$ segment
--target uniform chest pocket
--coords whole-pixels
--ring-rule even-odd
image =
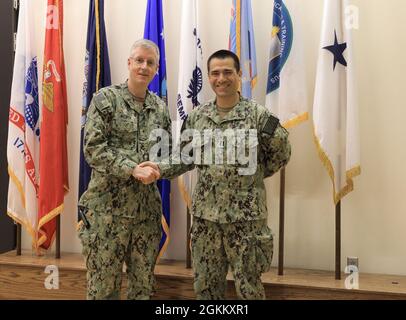
[[[119,115],[114,117],[111,124],[111,130],[110,141],[112,145],[116,145],[123,149],[131,149],[135,148],[138,137],[138,126],[136,117],[132,116]]]
[[[138,124],[137,117],[132,114],[128,114],[116,113],[113,118],[112,121],[112,128],[114,131],[121,132],[134,132],[138,130]]]

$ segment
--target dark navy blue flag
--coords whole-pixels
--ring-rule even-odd
[[[91,169],[84,158],[83,149],[83,137],[87,111],[93,95],[97,91],[102,88],[111,85],[111,81],[109,60],[104,19],[104,0],[90,0],[89,5],[89,10],[87,36],[85,62],[85,81],[83,87],[83,94],[81,124],[81,136],[80,159],[79,184],[79,199],[86,189],[87,189],[91,174]]]
[[[149,90],[160,96],[167,104],[166,67],[164,33],[164,27],[162,7],[162,0],[148,0],[146,14],[144,33],[144,38],[153,41],[159,47],[160,53],[159,69],[157,74],[149,85]],[[159,253],[158,260],[165,251],[169,242],[170,212],[170,181],[164,179],[158,181],[158,187],[161,195],[162,201],[163,216],[162,219],[162,237],[159,248]]]

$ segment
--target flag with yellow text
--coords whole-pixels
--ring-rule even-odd
[[[47,249],[51,246],[54,238],[56,227],[55,217],[63,211],[64,205],[64,196],[68,189],[67,137],[67,127],[68,117],[65,72],[63,48],[63,0],[48,0],[47,5],[44,58],[43,69],[42,116],[41,126],[40,169],[39,203],[38,226],[39,233],[38,246]]]

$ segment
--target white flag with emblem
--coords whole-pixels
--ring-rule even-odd
[[[300,23],[300,9],[299,5],[305,5],[292,0],[274,0],[273,16],[268,74],[266,94],[266,106],[279,118],[282,125],[286,128],[290,128],[308,119],[307,89],[306,84],[302,29]]]
[[[319,52],[313,111],[315,140],[321,159],[329,174],[333,184],[333,197],[336,204],[347,194],[353,190],[353,182],[352,178],[360,174],[360,154],[358,120],[358,109],[355,85],[355,76],[351,31],[350,26],[346,25],[345,10],[348,4],[348,0],[325,0],[322,28],[321,41]]]
[[[177,101],[177,113],[176,130],[179,133],[184,120],[191,111],[202,103],[200,95],[203,85],[203,76],[201,67],[202,63],[202,46],[198,30],[198,23],[197,0],[182,0],[181,28],[179,66],[178,90]],[[196,182],[196,172],[194,170],[184,174],[179,177],[179,187],[184,200],[190,209],[191,204],[191,197],[194,186]]]
[[[37,71],[37,59],[35,45],[33,13],[35,9],[32,0],[21,0],[20,5],[13,76],[10,105],[7,150],[8,170],[10,178],[9,182],[7,212],[9,216],[24,227],[32,237],[33,247],[36,247],[38,202],[37,203],[38,185],[39,132],[38,76]]]

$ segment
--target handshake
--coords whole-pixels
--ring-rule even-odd
[[[133,177],[144,184],[149,184],[154,182],[159,179],[161,175],[160,172],[159,167],[154,162],[146,161],[136,166],[133,171],[132,174]]]

